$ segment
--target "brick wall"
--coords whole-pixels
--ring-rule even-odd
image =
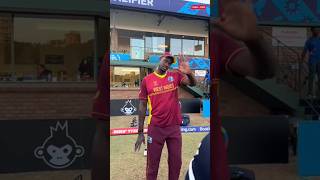
[[[7,85],[1,84],[0,89],[0,120],[11,120],[15,119],[19,120],[24,119],[52,119],[75,118],[89,117],[90,115],[92,107],[92,99],[95,95],[96,87],[95,83],[85,84],[43,84],[15,84]]]
[[[73,84],[42,83],[38,84],[0,84],[0,120],[8,120],[39,119],[53,119],[76,118],[81,118],[90,116],[92,105],[92,99],[95,94],[96,87],[95,83],[81,84]],[[220,107],[222,115],[227,116],[256,116],[267,115],[270,113],[268,109],[258,102],[245,95],[230,84],[221,81],[220,86]],[[138,89],[112,89],[110,95],[110,99],[133,99],[138,98]],[[182,89],[180,89],[180,98],[194,98],[189,93]]]
[[[139,89],[140,88],[111,88],[110,95],[110,99],[138,99]],[[195,98],[192,95],[183,89],[181,88],[179,88],[179,98],[184,98],[188,99],[191,98]]]

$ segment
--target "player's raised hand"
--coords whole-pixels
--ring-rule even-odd
[[[179,69],[182,73],[186,74],[190,74],[191,72],[191,70],[189,64],[190,58],[183,56],[185,55],[179,54]]]
[[[245,42],[254,40],[258,38],[258,34],[256,24],[256,17],[253,11],[252,10],[252,5],[251,0],[243,0],[245,1],[237,0],[221,0],[220,9],[221,9],[221,13],[219,18],[215,20],[211,21],[215,26],[234,38]]]

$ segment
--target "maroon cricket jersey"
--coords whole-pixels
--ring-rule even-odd
[[[214,60],[217,66],[215,66],[215,71],[220,75],[226,72],[233,73],[231,68],[230,67],[233,61],[235,56],[239,53],[245,50],[246,50],[246,48],[240,45],[240,44],[224,33],[218,30],[214,30],[216,31],[211,32],[211,39],[212,43],[211,44],[213,45],[210,51],[212,52],[214,57],[212,57]]]
[[[148,109],[149,111],[148,124],[161,127],[165,127],[173,125],[180,125],[182,121],[180,106],[178,95],[178,87],[180,86],[182,79],[186,77],[181,72],[177,71],[167,71],[165,75],[160,75],[155,72],[148,75],[143,79],[141,85],[139,95],[139,99],[148,101]]]
[[[92,114],[92,117],[96,119],[103,119],[103,120],[107,119],[107,113],[108,109],[107,105],[109,90],[108,84],[109,74],[107,71],[107,62],[109,62],[109,55],[107,52],[102,63],[100,67],[98,79],[97,84],[97,90],[96,97],[94,98]]]
[[[236,41],[231,38],[221,31],[216,30],[211,33],[210,45],[211,43],[210,55],[213,60],[212,67],[215,68],[211,71],[214,72],[212,80],[219,80],[221,75],[226,72],[230,72],[234,74],[232,67],[232,63],[237,59],[235,58],[238,54],[247,49],[242,46]],[[212,168],[210,171],[208,167],[198,167],[198,169],[203,169],[205,173],[210,173],[208,174],[201,174],[204,176],[210,176],[210,179],[219,180],[229,180],[229,173],[226,148],[224,144],[223,136],[221,130],[222,123],[220,114],[219,109],[218,100],[216,100],[214,104],[211,108],[212,114],[214,114],[213,132],[214,132],[211,141],[213,149],[212,161]],[[218,93],[213,91],[214,89],[218,90],[218,83],[214,83],[215,87],[211,88],[211,92],[212,96],[216,96]],[[206,164],[201,161],[200,163],[201,159],[196,159],[195,157],[195,161],[200,161],[194,164]],[[214,99],[218,99],[218,97],[213,97]],[[194,172],[197,174],[202,172]]]

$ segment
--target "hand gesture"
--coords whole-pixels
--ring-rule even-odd
[[[222,12],[220,16],[217,20],[213,20],[213,24],[218,28],[220,29],[235,39],[240,40],[246,42],[251,41],[257,39],[258,35],[257,29],[256,26],[256,17],[253,11],[252,12],[251,0],[244,0],[244,3],[240,0],[222,0],[221,5]]]
[[[186,58],[184,55],[180,54],[179,57],[179,69],[182,73],[186,74],[190,74],[191,72],[191,70],[189,64],[190,58]]]

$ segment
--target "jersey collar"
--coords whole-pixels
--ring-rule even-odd
[[[163,78],[167,75],[167,71],[165,74],[162,75],[158,74],[155,70],[154,73],[157,77],[162,78]]]

